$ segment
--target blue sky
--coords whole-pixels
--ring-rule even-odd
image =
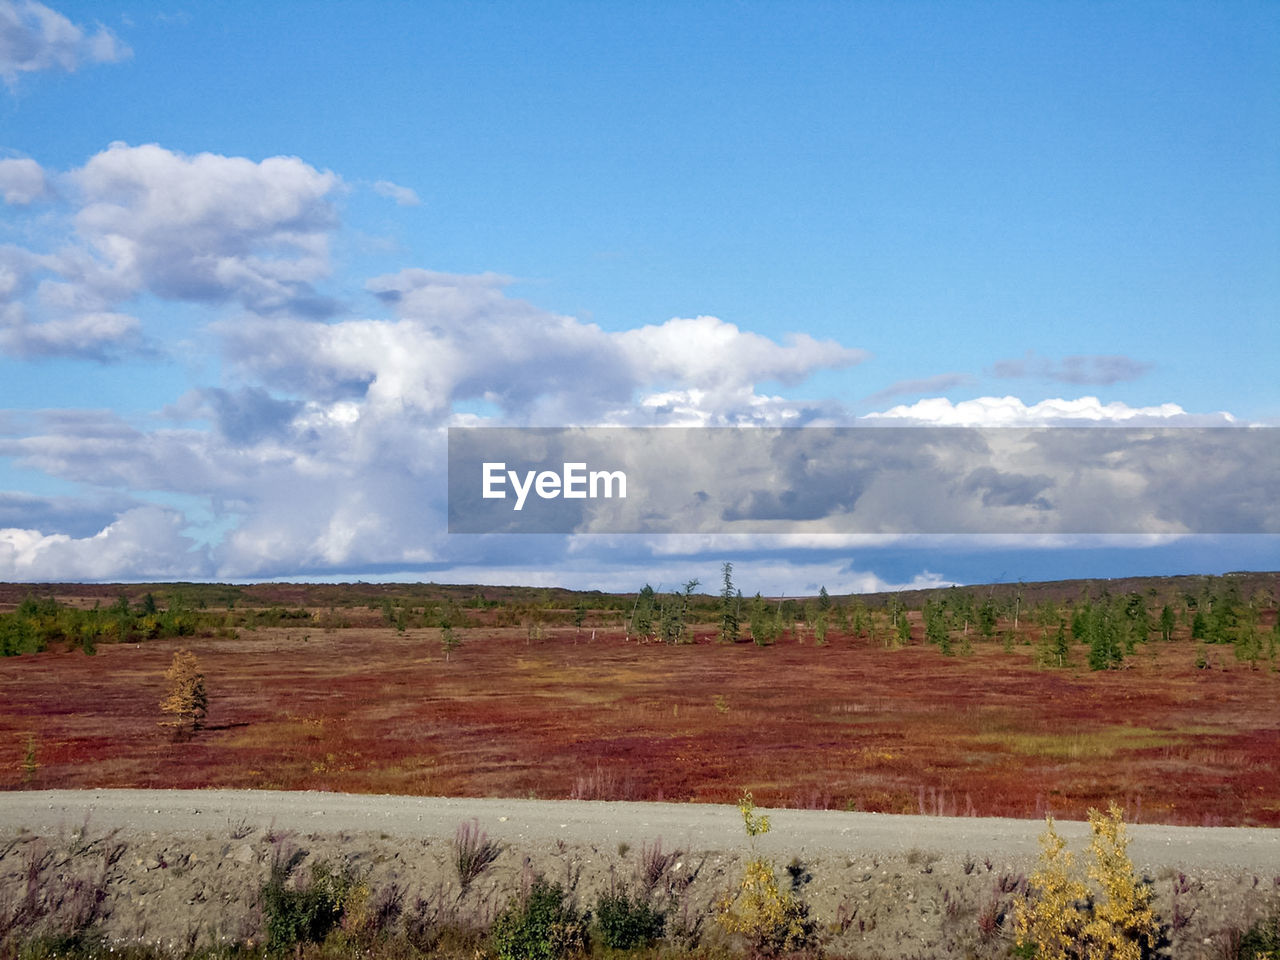
[[[1038,544],[970,539],[796,546],[785,542],[452,538],[443,532],[440,430],[457,422],[687,424],[849,423],[887,411],[926,422],[1276,423],[1280,418],[1280,10],[1273,4],[803,3],[157,4],[0,1],[0,578],[404,577],[626,587],[637,579],[710,579],[725,558],[765,590],[852,589],[925,581],[1193,572],[1280,566],[1275,537]]]

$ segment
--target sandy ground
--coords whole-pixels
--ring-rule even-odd
[[[537,872],[566,885],[585,909],[611,884],[638,887],[644,853],[660,840],[665,851],[677,851],[653,894],[669,912],[668,931],[690,942],[719,936],[709,917],[716,897],[733,886],[752,850],[736,807],[650,803],[431,798],[252,791],[86,790],[0,793],[0,925],[39,862],[68,889],[98,881],[108,892],[95,921],[108,936],[178,945],[191,940],[261,936],[261,917],[255,897],[274,856],[305,849],[308,860],[348,864],[375,892],[395,888],[411,903],[483,924]],[[977,957],[1006,955],[1010,942],[1006,923],[984,933],[981,914],[1007,915],[1033,869],[1043,822],[1000,819],[940,818],[823,811],[771,810],[772,831],[754,841],[756,851],[774,860],[782,884],[793,883],[812,911],[830,953],[864,957]],[[1231,934],[1280,909],[1280,830],[1256,828],[1193,828],[1132,824],[1130,854],[1138,870],[1154,880],[1160,913],[1174,924],[1175,957],[1216,957]],[[492,867],[463,895],[452,863],[452,841],[460,823],[473,818],[504,850]],[[1058,828],[1082,862],[1089,832],[1085,823],[1060,822]]]

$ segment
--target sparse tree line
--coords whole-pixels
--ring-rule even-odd
[[[190,636],[202,632],[211,634],[222,625],[218,618],[189,608],[180,598],[161,610],[151,592],[133,605],[124,597],[106,608],[96,604],[91,610],[60,603],[52,598],[26,597],[12,613],[0,614],[0,655],[8,656],[46,650],[50,642],[65,642],[79,647],[88,655],[94,654],[98,643],[131,642],[168,637]]]
[[[122,595],[108,606],[96,601],[90,609],[64,603],[53,598],[28,595],[10,613],[0,613],[0,655],[7,656],[45,651],[51,643],[66,643],[93,656],[99,643],[131,643],[149,640],[193,636],[235,638],[238,629],[253,629],[315,623],[327,629],[347,625],[333,607],[326,613],[314,613],[304,608],[275,605],[263,608],[237,609],[233,600],[222,610],[210,609],[201,597],[192,603],[182,591],[173,591],[164,604],[150,591],[134,602]]]
[[[1103,670],[1123,666],[1140,644],[1191,640],[1200,644],[1199,665],[1211,667],[1216,646],[1249,665],[1276,664],[1280,633],[1274,592],[1259,589],[1246,598],[1233,577],[1203,579],[1199,590],[1158,596],[1157,591],[1110,593],[1106,585],[1070,600],[1024,597],[1023,586],[946,588],[925,592],[835,598],[823,587],[809,598],[745,596],[735,583],[732,562],[725,562],[716,593],[700,592],[696,577],[668,590],[646,584],[634,595],[524,590],[506,603],[478,593],[426,600],[411,590],[368,603],[364,620],[351,604],[316,610],[277,604],[254,608],[232,593],[224,597],[225,609],[211,608],[200,590],[193,601],[176,588],[160,603],[152,593],[88,609],[28,595],[12,612],[0,614],[0,655],[40,652],[51,643],[65,643],[93,655],[98,644],[193,636],[234,637],[240,629],[314,626],[329,631],[360,625],[385,625],[403,634],[411,630],[435,633],[447,659],[470,627],[521,627],[532,644],[554,630],[622,629],[627,639],[678,645],[709,637],[726,644],[748,641],[766,647],[786,639],[821,646],[838,637],[863,639],[891,649],[926,642],[948,657],[972,654],[978,642],[999,642],[1007,652],[1018,646],[1034,645],[1036,662],[1043,667]]]
[[[1277,600],[1273,594],[1260,591],[1246,601],[1228,577],[1220,586],[1158,603],[1138,593],[1083,595],[1073,602],[1040,601],[1026,604],[1020,589],[998,598],[991,589],[951,587],[932,592],[918,608],[909,608],[894,594],[875,607],[858,596],[836,600],[822,587],[814,598],[767,598],[758,592],[747,600],[732,580],[732,562],[723,564],[723,585],[713,608],[692,593],[699,581],[689,580],[681,590],[660,593],[647,583],[636,595],[626,626],[627,637],[672,643],[692,643],[694,623],[715,623],[717,641],[728,644],[748,640],[766,647],[786,637],[822,646],[832,636],[860,637],[893,649],[921,640],[948,656],[972,654],[975,641],[1000,642],[1008,652],[1016,645],[1035,644],[1037,662],[1044,667],[1086,666],[1093,671],[1121,667],[1139,644],[1185,639],[1231,648],[1237,661],[1276,664],[1280,643],[1280,617],[1276,616]],[[1203,648],[1197,664],[1209,666]],[[1263,625],[1270,611],[1271,626]]]

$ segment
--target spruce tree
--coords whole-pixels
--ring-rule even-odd
[[[1052,654],[1058,667],[1066,667],[1069,657],[1069,645],[1067,637],[1066,625],[1065,621],[1060,620],[1058,626],[1057,632],[1052,649]]]
[[[737,594],[732,581],[733,564],[727,561],[722,565],[723,581],[723,587],[721,593],[721,619],[720,642],[733,643],[739,639],[739,619],[737,607]]]
[[[640,636],[647,637],[651,635],[655,598],[655,592],[652,586],[646,583],[638,595],[633,610],[630,626],[630,632]]]
[[[766,646],[770,641],[770,612],[766,602],[758,591],[750,603],[749,612],[749,623],[752,639],[758,646]]]

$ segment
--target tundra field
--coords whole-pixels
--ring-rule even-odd
[[[93,787],[240,788],[473,797],[732,802],[747,788],[761,805],[933,815],[1084,818],[1089,808],[1118,802],[1131,823],[1280,826],[1280,674],[1277,670],[1276,573],[1226,576],[1014,585],[851,598],[733,602],[740,639],[722,643],[722,604],[716,596],[575,594],[556,590],[399,585],[5,585],[0,594],[7,648],[44,649],[0,658],[0,789]],[[160,724],[166,670],[180,648],[195,653],[204,675],[209,709],[201,730],[178,738]]]
[[[0,790],[0,960],[383,958],[722,960],[765,956],[851,958],[1161,957],[1258,960],[1280,949],[1280,864],[1274,849],[1280,824],[1277,574],[993,586],[847,598],[740,598],[727,564],[720,598],[685,589],[618,596],[538,589],[391,585],[0,585]],[[1048,812],[1082,862],[1069,879],[1048,833],[1034,852]],[[774,809],[768,837],[753,803]],[[1120,835],[1132,824],[1132,864]]]

